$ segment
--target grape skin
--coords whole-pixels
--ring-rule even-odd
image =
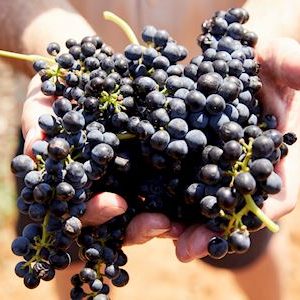
[[[60,45],[51,42],[47,50],[64,70],[61,80],[54,81],[48,71],[49,65],[38,62],[33,65],[40,72],[44,94],[58,97],[53,104],[54,115],[42,115],[39,119],[39,124],[46,136],[46,141],[36,143],[33,148],[35,160],[25,156],[17,156],[12,163],[12,171],[18,176],[24,178],[25,186],[17,202],[19,210],[41,224],[46,220],[48,233],[53,239],[53,244],[40,249],[40,260],[32,263],[32,275],[25,267],[22,273],[19,266],[15,268],[17,275],[24,278],[24,284],[30,288],[36,287],[40,281],[53,279],[56,269],[65,269],[70,263],[70,258],[66,250],[75,237],[81,246],[80,255],[87,264],[72,282],[71,299],[81,298],[84,294],[83,283],[96,293],[93,299],[108,299],[109,288],[95,272],[99,259],[104,265],[104,272],[114,286],[124,286],[130,278],[122,267],[127,260],[121,249],[126,227],[137,210],[164,213],[170,218],[188,224],[201,223],[214,225],[214,229],[225,236],[215,237],[208,243],[208,253],[215,258],[222,258],[230,251],[241,253],[250,248],[250,240],[246,230],[239,231],[236,224],[224,233],[224,229],[245,205],[243,199],[252,195],[254,202],[261,208],[267,194],[274,194],[280,191],[282,184],[280,177],[274,171],[274,167],[287,152],[286,144],[292,144],[297,138],[291,133],[283,135],[276,130],[277,120],[272,115],[263,116],[256,95],[262,85],[258,76],[258,65],[254,59],[253,47],[257,41],[257,35],[244,29],[242,25],[250,16],[242,9],[235,8],[218,14],[203,25],[204,34],[197,39],[203,53],[194,58],[185,66],[177,63],[188,55],[186,49],[171,38],[168,32],[146,25],[141,36],[149,47],[132,44],[125,48],[124,54],[116,53],[98,37],[86,37],[80,42],[70,39],[66,42],[68,53],[60,53]],[[128,201],[128,211],[105,224],[92,228],[82,228],[78,218],[84,215],[87,201],[95,194],[105,190],[119,194]],[[22,233],[21,242],[13,242],[13,252],[23,254],[26,261],[30,260],[39,246],[33,237],[43,239],[46,233],[39,227],[30,226]],[[255,230],[262,224],[249,212],[240,218],[251,230]]]

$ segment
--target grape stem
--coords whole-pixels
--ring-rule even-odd
[[[126,35],[131,43],[139,45],[138,39],[133,31],[126,21],[119,17],[113,13],[108,11],[104,11],[103,14],[104,19],[107,20],[111,21],[120,27]]]
[[[118,139],[121,140],[125,140],[132,139],[136,138],[136,135],[129,133],[119,133],[121,134],[117,134]]]
[[[268,229],[274,233],[279,231],[279,226],[265,215],[262,211],[255,203],[250,194],[246,195],[244,195],[244,198],[246,202],[247,206],[251,212],[253,212],[264,224]]]
[[[0,50],[0,56],[10,58],[22,60],[27,61],[34,62],[38,60],[42,60],[50,63],[54,63],[54,61],[53,59],[38,55],[26,54],[22,54],[8,51],[2,50]]]
[[[224,233],[225,236],[228,236],[233,230],[237,228],[241,228],[243,225],[241,218],[245,215],[250,211],[256,215],[270,231],[274,233],[279,231],[279,226],[265,215],[259,207],[255,203],[251,195],[249,194],[244,194],[243,196],[245,200],[246,204],[237,214],[233,213],[228,215],[226,213],[225,215],[230,221]],[[242,161],[237,161],[234,165],[232,169],[227,172],[228,175],[233,176],[229,186],[231,187],[233,186],[235,177],[239,174],[243,172],[249,172],[249,168],[248,165],[252,157],[252,150],[253,138],[249,138],[249,145],[242,139],[239,141],[243,148],[246,155]],[[222,216],[222,214],[219,215]]]
[[[51,234],[47,231],[47,228],[50,216],[50,212],[49,210],[44,218],[42,226],[42,239],[36,245],[36,254],[28,261],[24,264],[24,267],[29,266],[35,261],[39,261],[41,259],[40,256],[40,252],[43,247],[48,247],[50,243],[49,242],[49,238]]]

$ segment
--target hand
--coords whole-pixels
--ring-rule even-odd
[[[28,89],[27,98],[24,104],[22,116],[22,130],[25,141],[24,152],[26,154],[32,156],[32,145],[37,140],[43,139],[44,135],[38,124],[38,119],[41,114],[53,114],[52,105],[54,101],[54,97],[46,96],[40,91],[41,79],[37,74],[31,81]],[[155,236],[161,235],[175,238],[182,232],[180,224],[171,224],[167,217],[161,214],[150,214],[146,213],[137,216],[129,226],[127,232],[126,243],[128,244],[143,243]],[[105,192],[93,197],[88,203],[86,212],[82,219],[83,225],[94,225],[101,224],[118,215],[124,213],[127,208],[126,202],[123,198],[116,194]]]
[[[299,101],[295,101],[299,96],[300,81],[296,80],[300,74],[300,47],[296,41],[288,39],[277,39],[266,45],[259,44],[256,48],[257,57],[261,65],[261,76],[263,83],[263,90],[261,94],[265,112],[274,114],[278,117],[279,128],[282,132],[293,131],[299,136],[300,130],[297,126],[297,121],[300,110]],[[185,229],[179,224],[173,224],[165,215],[145,213],[134,218],[128,226],[126,240],[126,244],[136,244],[145,242],[154,237],[170,237],[175,240],[176,254],[179,260],[186,262],[207,255],[207,242],[215,234],[204,227],[195,225]],[[294,188],[299,186],[300,180],[297,179],[297,171],[299,167],[297,163],[297,154],[300,147],[298,142],[289,149],[289,156],[279,165],[278,170],[284,182],[284,187],[280,194],[265,201],[264,211],[270,218],[276,220],[294,209],[298,191]],[[26,136],[25,151],[30,154],[30,146],[34,140],[43,137],[37,125],[38,114],[51,112],[51,104],[53,99],[45,96],[39,92],[39,79],[34,79],[30,87],[28,97],[24,107],[23,122],[23,132]],[[85,219],[94,220],[94,224],[104,222],[101,218],[97,220],[94,206],[102,201],[103,194],[100,194],[90,201]],[[117,195],[115,203],[125,210],[126,205],[122,198]],[[105,202],[110,204],[111,198],[105,195]],[[115,215],[108,208],[109,216],[106,220]]]
[[[300,45],[294,40],[287,38],[278,38],[256,46],[257,59],[261,66],[260,78],[262,79],[263,87],[262,91],[259,96],[262,102],[265,113],[274,114],[278,120],[278,129],[282,132],[294,132],[299,138],[300,134],[300,128],[299,124],[300,118]],[[289,155],[281,161],[276,170],[280,175],[283,181],[283,187],[281,192],[267,199],[264,203],[263,211],[270,219],[277,220],[294,209],[298,197],[300,182],[300,177],[298,173],[300,168],[299,154],[300,150],[300,145],[299,141],[291,147],[289,147]],[[180,261],[187,262],[207,255],[207,244],[213,234],[202,226],[195,225],[187,229],[183,232],[175,243],[176,247],[176,255]]]

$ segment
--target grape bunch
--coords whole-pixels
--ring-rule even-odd
[[[114,286],[120,287],[128,283],[129,277],[123,266],[128,262],[122,246],[127,225],[134,216],[141,212],[162,212],[171,219],[186,224],[203,224],[217,234],[208,242],[208,251],[211,257],[219,259],[230,253],[244,253],[250,246],[250,233],[265,225],[272,231],[278,230],[278,226],[266,217],[260,209],[269,194],[277,194],[281,189],[281,179],[274,168],[288,153],[288,146],[297,140],[293,133],[282,134],[277,129],[276,116],[263,114],[257,95],[262,86],[258,73],[259,65],[255,59],[254,47],[257,41],[256,34],[243,28],[250,16],[244,9],[234,8],[227,11],[220,11],[202,25],[202,34],[196,39],[203,52],[184,65],[179,63],[188,56],[187,49],[175,41],[167,31],[147,25],[142,32],[143,46],[134,41],[124,49],[124,53],[116,53],[97,36],[84,37],[79,43],[73,39],[66,40],[67,53],[62,53],[59,45],[55,42],[48,44],[47,51],[52,58],[35,57],[33,66],[41,78],[41,91],[48,96],[53,96],[53,115],[41,115],[38,123],[46,136],[32,145],[33,158],[23,154],[14,158],[11,165],[16,176],[23,178],[24,186],[18,198],[17,205],[20,212],[29,216],[33,220],[12,243],[12,252],[24,259],[16,265],[15,272],[29,289],[37,287],[41,280],[51,280],[55,275],[55,270],[67,268],[71,261],[68,249],[75,240],[78,245],[78,255],[85,263],[84,268],[72,277],[71,299],[108,299],[109,285],[103,279],[108,278]],[[82,227],[80,219],[85,213],[87,204],[93,195],[105,191],[117,193],[127,200],[128,211],[99,226]]]

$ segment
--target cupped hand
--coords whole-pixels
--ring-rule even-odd
[[[263,43],[259,43],[256,47],[256,53],[261,69],[260,75],[263,84],[263,88],[259,96],[264,108],[264,113],[274,114],[278,119],[278,129],[283,132],[293,131],[300,137],[300,127],[297,123],[300,119],[300,66],[300,46],[295,40],[284,38],[279,38]],[[203,226],[194,225],[186,228],[179,224],[171,222],[165,215],[157,213],[144,213],[135,217],[128,226],[125,242],[129,245],[143,243],[155,237],[168,237],[174,240],[177,258],[184,263],[207,255],[207,243],[215,234]],[[298,156],[300,148],[300,142],[289,148],[289,154],[278,166],[277,171],[283,179],[283,190],[274,197],[270,197],[265,201],[263,210],[270,219],[277,220],[294,209],[298,195],[298,188],[300,184],[300,178],[297,173],[300,168]],[[43,138],[43,134],[38,125],[38,117],[45,113],[53,113],[51,107],[54,98],[43,95],[40,91],[40,79],[36,75],[31,82],[24,107],[22,119],[22,128],[25,139],[25,145],[24,152],[31,155],[31,146],[35,140]],[[127,208],[126,201],[118,195],[110,193],[100,193],[89,201],[86,214],[83,218],[83,222],[88,225],[101,224],[117,215],[122,214]]]
[[[29,85],[26,100],[23,107],[22,118],[22,130],[25,141],[24,149],[24,153],[33,157],[32,146],[35,141],[43,139],[44,135],[38,124],[39,117],[44,114],[50,114],[54,115],[52,108],[52,104],[56,99],[52,96],[46,96],[40,91],[41,83],[40,76],[34,76]],[[171,223],[169,219],[162,214],[156,213],[144,213],[137,216],[130,224],[127,231],[126,244],[138,244],[143,243],[156,236],[160,236],[173,238],[177,238],[182,231],[182,225]],[[107,192],[103,192],[94,196],[88,203],[86,212],[82,219],[84,225],[98,225],[104,223],[112,218],[125,212],[127,208],[127,203],[122,197],[116,194]]]
[[[261,43],[256,46],[256,58],[260,65],[260,76],[263,86],[262,90],[258,96],[263,106],[263,110],[265,114],[272,114],[276,116],[278,120],[278,128],[282,133],[293,132],[299,137],[300,133],[300,49],[299,43],[292,39],[286,38],[279,38]],[[281,192],[267,199],[264,203],[263,211],[271,220],[277,220],[292,211],[295,207],[299,192],[300,182],[299,169],[300,171],[300,162],[299,158],[300,148],[300,143],[296,142],[289,150],[288,156],[281,161],[276,168],[276,172],[280,175],[283,181],[283,186]],[[180,261],[187,262],[207,255],[207,243],[214,234],[202,226],[195,225],[185,230],[179,237],[175,243],[176,247],[176,255]]]

